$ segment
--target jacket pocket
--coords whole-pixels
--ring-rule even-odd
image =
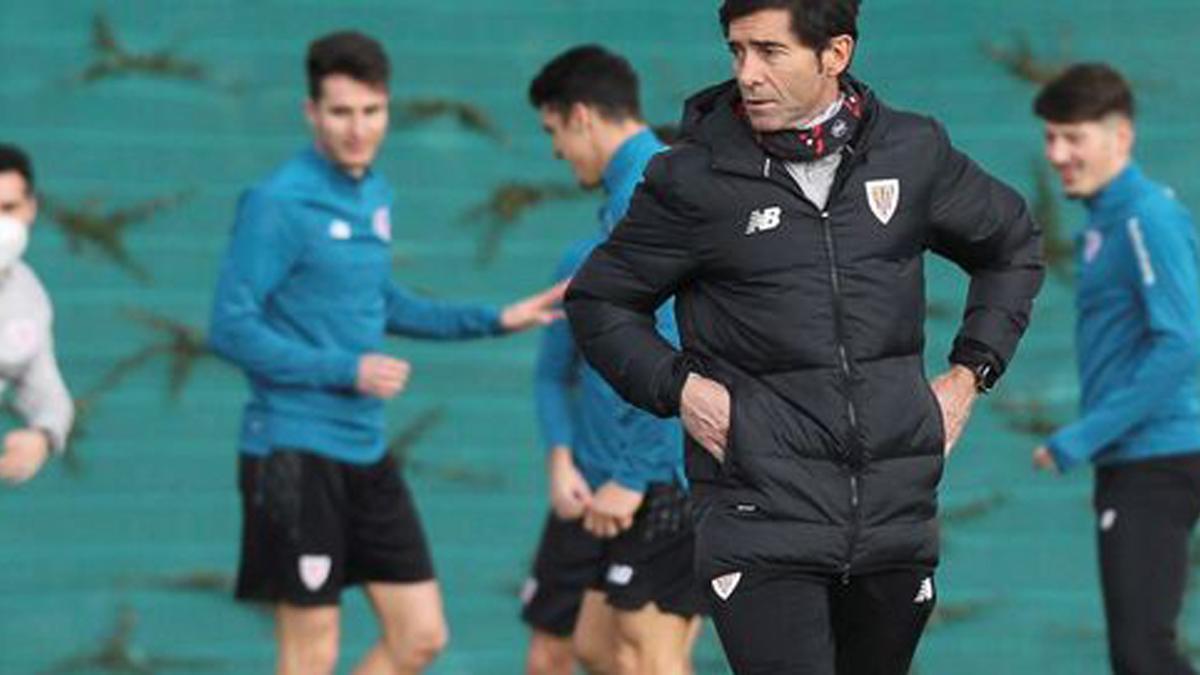
[[[921,383],[927,400],[932,411],[933,419],[933,423],[936,433],[937,447],[941,449],[944,456],[947,436],[947,431],[945,425],[945,421],[941,406],[929,382],[926,377],[922,374]]]

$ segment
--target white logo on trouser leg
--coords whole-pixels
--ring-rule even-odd
[[[538,590],[539,584],[537,579],[529,576],[525,581],[519,593],[519,597],[522,605],[528,605],[536,595]]]
[[[1117,517],[1117,513],[1115,509],[1110,508],[1103,511],[1099,520],[1099,524],[1101,531],[1106,532],[1112,529],[1115,524]]]
[[[914,600],[914,604],[923,604],[934,600],[934,589],[932,579],[931,577],[926,577],[921,583],[917,594]]]
[[[301,555],[299,559],[299,569],[301,581],[309,591],[314,592],[322,588],[329,578],[332,566],[331,556],[326,555]]]
[[[733,593],[737,587],[742,577],[742,573],[736,572],[720,576],[711,580],[711,584],[714,591],[719,598],[724,601],[728,599]]]
[[[625,586],[630,583],[634,575],[634,569],[628,565],[613,564],[609,568],[607,574],[607,579],[609,583],[619,586]]]

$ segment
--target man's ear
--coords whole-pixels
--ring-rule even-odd
[[[820,53],[820,61],[823,72],[833,77],[839,77],[847,71],[851,62],[855,46],[854,38],[848,35],[840,35],[832,38],[827,48]]]
[[[566,122],[568,127],[576,130],[589,129],[593,123],[594,119],[593,110],[585,104],[577,102],[571,105],[568,114]]]

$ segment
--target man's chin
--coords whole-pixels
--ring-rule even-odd
[[[776,116],[772,115],[757,115],[748,113],[747,118],[751,127],[755,132],[762,133],[771,133],[779,131],[785,128],[785,123]]]
[[[1082,200],[1090,198],[1095,192],[1088,190],[1084,187],[1079,185],[1068,185],[1064,184],[1063,188],[1064,196],[1070,200]]]

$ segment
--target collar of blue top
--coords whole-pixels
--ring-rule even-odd
[[[1107,185],[1094,195],[1084,201],[1090,214],[1094,215],[1107,213],[1120,208],[1129,202],[1138,198],[1141,193],[1141,187],[1145,179],[1138,165],[1132,161]]]

